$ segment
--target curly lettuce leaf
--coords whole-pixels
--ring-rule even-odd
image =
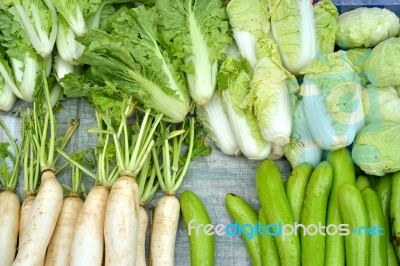
[[[159,31],[162,35],[164,39],[168,41],[172,52],[178,57],[184,59],[185,64],[183,68],[186,73],[189,86],[190,95],[197,104],[203,105],[207,103],[215,90],[218,67],[218,60],[222,58],[229,44],[231,43],[226,12],[222,6],[222,2],[218,0],[158,0],[155,5],[158,13],[159,20]]]

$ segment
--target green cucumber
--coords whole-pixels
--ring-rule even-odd
[[[353,185],[347,184],[343,184],[339,191],[339,201],[340,213],[344,224],[348,224],[350,232],[345,236],[346,262],[346,266],[367,266],[369,259],[369,236],[366,231],[369,227],[369,221],[366,209],[360,191]]]
[[[243,240],[251,259],[252,265],[257,266],[261,266],[261,259],[260,252],[261,254],[260,243],[258,233],[255,226],[256,226],[258,222],[258,218],[256,213],[248,203],[243,199],[239,196],[230,193],[226,195],[225,202],[228,212],[234,221],[237,222],[242,229],[241,232],[241,236]]]
[[[326,212],[332,181],[332,168],[328,162],[324,161],[318,165],[312,174],[307,188],[303,211],[302,214],[301,224],[307,228],[311,225],[320,226],[318,225],[325,226],[326,222]],[[321,234],[315,226],[315,234],[308,230],[306,234],[302,233],[301,236],[302,261],[302,265],[307,266],[324,265],[325,255],[325,235]],[[310,230],[313,230],[310,226]]]
[[[190,249],[190,258],[191,266],[210,266],[214,265],[214,232],[211,232],[212,228],[211,220],[205,207],[199,197],[192,192],[187,190],[188,191],[183,192],[180,199],[181,210],[186,228],[188,232]],[[200,227],[200,231],[196,229]]]
[[[388,258],[387,253],[387,239],[384,233],[385,223],[385,219],[383,213],[382,207],[378,196],[376,192],[368,187],[366,187],[361,190],[361,193],[369,220],[370,225],[370,236],[369,259],[369,265],[387,265]],[[371,231],[372,227],[374,231]]]
[[[391,241],[391,236],[390,213],[390,202],[392,186],[392,174],[386,174],[385,176],[379,177],[378,182],[375,188],[380,201],[382,207],[385,220],[384,234],[386,235],[387,241],[388,266],[398,266],[399,264],[395,250],[392,242]]]
[[[390,203],[390,218],[392,225],[392,238],[395,250],[396,250],[397,256],[400,261],[400,172],[396,172],[394,175],[393,173],[392,182],[391,198]]]
[[[282,227],[280,235],[275,236],[275,242],[277,246],[282,266],[296,266],[301,264],[300,245],[299,236],[295,233],[294,224],[294,217],[286,196],[280,172],[275,162],[270,160],[264,160],[259,164],[256,175],[256,189],[263,209],[268,219],[268,222],[277,226],[281,223]],[[289,227],[290,231],[286,231]]]
[[[306,191],[307,185],[313,170],[313,166],[308,163],[303,163],[296,166],[293,170],[288,179],[286,186],[286,194],[288,199],[289,205],[290,205],[294,215],[294,222],[300,222]]]
[[[332,187],[328,204],[327,217],[327,225],[334,225],[338,226],[343,223],[340,213],[338,195],[340,187],[345,183],[356,185],[355,171],[351,155],[347,148],[343,148],[329,153],[328,158],[333,170]],[[345,266],[345,254],[344,237],[338,234],[333,235],[327,235],[326,240],[325,265],[330,266]]]
[[[369,180],[366,176],[362,175],[361,175],[357,177],[356,182],[356,186],[360,191],[364,188],[367,187],[371,187],[370,181]]]
[[[280,264],[280,260],[279,255],[275,241],[272,235],[267,233],[266,230],[268,229],[264,229],[265,231],[266,232],[263,231],[259,233],[259,237],[261,252],[261,262],[263,266],[279,266]],[[265,228],[269,223],[267,218],[262,208],[260,208],[258,216],[259,225],[263,226]],[[274,231],[270,233],[275,233]]]

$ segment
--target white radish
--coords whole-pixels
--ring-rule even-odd
[[[90,191],[79,213],[72,242],[71,251],[71,257],[70,266],[92,265],[94,266],[98,265],[102,265],[104,250],[104,222],[106,206],[109,195],[109,188],[103,185],[96,185]]]
[[[138,229],[138,234],[136,252],[137,253],[136,258],[136,266],[146,266],[146,255],[145,251],[146,245],[146,237],[148,222],[148,218],[147,213],[143,206],[141,204],[139,207],[139,217],[138,222],[139,220]]]
[[[169,266],[174,265],[174,253],[176,236],[179,218],[180,210],[180,204],[178,199],[173,195],[164,195],[157,203],[154,212],[154,217],[152,227],[151,243],[150,248],[151,249],[150,264],[159,266],[163,265],[167,265]]]
[[[51,238],[62,206],[63,196],[63,191],[61,186],[57,180],[52,169],[45,169],[42,173],[40,188],[32,207],[29,217],[29,222],[27,226],[18,249],[18,253],[16,258],[12,265],[17,266],[23,265],[30,266],[42,265],[45,257],[46,250]]]
[[[83,204],[83,202],[80,198],[78,193],[72,191],[65,199],[64,197],[62,208],[59,216],[57,222],[53,235],[49,244],[45,260],[45,265],[48,266],[52,265],[57,266],[68,266],[70,263],[70,256],[72,241],[74,233],[75,227],[79,213]]]
[[[135,266],[136,260],[136,248],[138,232],[139,208],[139,196],[138,185],[132,176],[122,174],[114,183],[109,195],[105,217],[104,238],[105,236],[105,265],[131,265]]]
[[[21,206],[20,215],[19,227],[19,231],[18,242],[21,243],[22,243],[22,236],[24,235],[25,231],[26,228],[29,222],[29,218],[30,212],[34,202],[35,198],[36,198],[34,194],[28,194],[24,200]]]
[[[14,192],[9,190],[4,190],[0,195],[0,260],[0,265],[5,266],[10,266],[15,258],[18,237],[18,233],[20,210],[20,202],[17,196]]]

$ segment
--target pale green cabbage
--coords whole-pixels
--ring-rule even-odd
[[[364,70],[366,61],[370,55],[373,49],[369,48],[354,48],[352,49],[346,50],[347,56],[348,58],[351,62],[355,71],[356,71],[360,78],[361,84],[364,86],[368,84],[369,82],[368,78]]]
[[[315,142],[309,128],[304,110],[304,103],[302,100],[298,100],[295,107],[293,117],[293,128],[289,144],[285,146],[285,155],[288,160],[293,168],[302,163],[305,162],[312,164],[315,168],[321,161],[322,151],[320,147]]]
[[[260,39],[257,45],[257,55],[258,61],[255,67],[251,85],[254,95],[254,109],[261,132],[266,141],[282,146],[288,144],[292,128],[292,109],[296,100],[295,93],[298,89],[298,85],[295,77],[288,72],[281,64],[277,47],[274,41],[270,39]]]
[[[378,88],[371,84],[364,89],[362,95],[364,112],[365,114],[365,121],[367,125],[372,122],[391,121],[400,123],[400,99],[394,87],[382,87]]]
[[[226,10],[232,30],[232,33],[238,47],[242,56],[247,59],[253,68],[257,62],[256,49],[257,42],[260,38],[271,37],[269,20],[269,16],[266,4],[261,0],[231,0],[227,6]]]
[[[217,84],[218,90],[222,97],[224,108],[227,114],[234,135],[242,152],[247,158],[259,160],[265,159],[270,154],[271,148],[271,144],[265,141],[260,131],[252,105],[254,96],[251,93],[250,83],[251,81],[251,67],[246,59],[235,59],[229,56],[222,64],[217,76],[218,83]]]
[[[317,52],[317,44],[314,17],[312,4],[310,0],[268,0],[269,10],[271,18],[271,26],[273,37],[277,43],[284,67],[292,73],[296,74],[314,58]]]
[[[321,53],[326,54],[334,52],[336,34],[338,27],[338,23],[337,21],[339,14],[335,5],[329,0],[323,0],[317,2],[314,6],[314,13],[316,32],[318,46]]]
[[[313,137],[316,142],[322,149],[331,150],[339,149],[350,145],[353,141],[357,132],[364,126],[364,114],[361,96],[361,88],[360,81],[344,51],[340,51],[326,55],[321,55],[317,58],[308,66],[304,70],[305,77],[299,93],[303,96],[304,106],[308,124]]]
[[[400,28],[399,19],[396,14],[389,10],[381,8],[375,8],[361,7],[344,13],[339,16],[338,23],[339,26],[336,37],[336,43],[340,48],[344,49],[362,47],[371,47],[375,46],[381,42],[397,35]]]
[[[364,127],[357,136],[353,145],[352,156],[354,163],[358,165],[365,173],[378,176],[382,176],[388,173],[396,172],[400,170],[400,153],[398,149],[400,145],[400,123],[396,123],[391,121],[385,121],[381,122],[374,122]]]
[[[400,85],[400,38],[392,38],[385,41],[374,47],[371,54],[366,61],[365,64],[364,70],[370,82],[375,85],[379,87],[396,86]]]

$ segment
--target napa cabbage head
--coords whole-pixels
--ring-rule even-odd
[[[218,60],[222,59],[224,54],[232,40],[229,31],[229,25],[226,11],[220,0],[158,0],[155,4],[158,16],[158,31],[164,40],[170,41],[170,47],[173,54],[178,57],[184,59],[184,66],[181,66],[186,73],[190,95],[197,104],[203,105],[207,103],[212,96],[216,86],[216,77],[218,70]]]
[[[400,28],[399,19],[394,12],[387,9],[374,7],[375,8],[366,7],[362,7],[344,13],[339,16],[338,23],[338,30],[336,36],[336,43],[340,48],[345,49],[363,47],[373,47],[377,45],[381,42],[392,37],[395,37],[398,33]]]
[[[317,42],[313,9],[311,1],[307,0],[268,0],[269,10],[271,18],[271,28],[273,37],[278,45],[283,64],[283,66],[293,74],[299,74],[301,69],[310,63],[317,53]]]
[[[303,97],[305,111],[309,128],[313,137],[316,142],[322,149],[331,150],[339,149],[350,145],[353,141],[357,132],[364,126],[364,114],[361,95],[361,86],[359,78],[357,74],[354,70],[344,51],[340,51],[326,55],[320,55],[308,66],[304,70],[304,80],[299,92]]]
[[[374,122],[391,121],[395,122],[400,123],[400,99],[394,87],[377,87],[371,84],[364,88],[362,95],[363,102],[363,106],[365,114],[365,120],[366,124]]]
[[[250,84],[252,73],[251,67],[246,59],[236,59],[232,57],[228,57],[222,64],[218,73],[217,79],[218,81],[217,86],[222,98],[224,108],[227,114],[234,135],[241,151],[247,158],[259,160],[265,159],[270,154],[271,148],[271,144],[265,141],[260,131],[254,111],[252,106],[254,97],[251,92]]]
[[[396,172],[400,170],[400,154],[398,150],[400,143],[400,123],[389,121],[384,121],[380,122],[373,122],[363,128],[357,136],[353,145],[352,154],[353,161],[357,165],[367,174],[382,176],[388,173]]]
[[[293,120],[293,128],[289,143],[285,147],[285,155],[287,159],[290,163],[293,168],[302,163],[306,162],[312,164],[315,168],[321,161],[322,151],[321,149],[314,140],[308,125],[304,108],[304,104],[303,100],[299,99],[296,104],[294,109]]]
[[[263,136],[267,141],[277,145],[283,146],[288,143],[292,128],[292,112],[296,99],[295,93],[298,91],[298,84],[294,76],[283,67],[280,60],[276,43],[270,39],[260,39],[257,45],[257,56],[259,59],[254,70],[254,74],[252,78],[251,85],[254,95],[254,108],[260,130]]]
[[[320,53],[327,54],[334,52],[336,33],[338,29],[338,22],[337,22],[339,14],[337,9],[335,5],[333,4],[331,0],[323,0],[317,2],[314,6],[314,13],[316,32],[318,46],[318,50]]]
[[[367,59],[365,63],[364,70],[370,82],[371,83],[379,87],[392,86],[396,86],[400,85],[400,75],[398,75],[400,68],[400,38],[392,38],[382,42],[372,49],[372,51],[370,55]]]
[[[205,105],[196,105],[196,112],[197,118],[206,130],[207,134],[213,141],[221,150],[224,154],[231,155],[240,155],[240,149],[237,142],[228,118],[223,107],[221,96],[218,92],[215,92],[209,102]]]
[[[348,58],[351,62],[355,71],[356,71],[360,78],[360,81],[363,86],[365,86],[370,83],[368,78],[365,72],[365,64],[370,55],[373,49],[369,48],[354,48],[352,49],[346,50],[347,56]]]
[[[259,39],[268,37],[272,37],[270,29],[269,18],[269,14],[265,2],[261,0],[232,0],[227,4],[226,11],[229,19],[229,23],[231,27],[233,36],[243,58],[247,59],[252,67],[254,68],[257,62],[256,46]]]

